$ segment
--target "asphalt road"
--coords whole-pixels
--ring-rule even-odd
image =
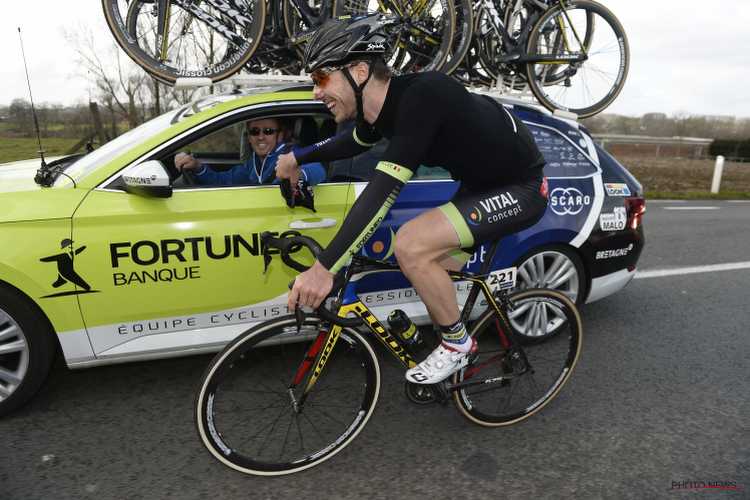
[[[649,202],[645,219],[647,244],[639,266],[640,274],[622,292],[583,307],[584,342],[579,364],[561,394],[531,419],[506,428],[488,429],[470,423],[451,406],[414,407],[403,395],[402,369],[388,357],[380,357],[384,381],[377,412],[354,443],[326,463],[299,474],[272,478],[248,476],[225,468],[205,452],[195,433],[191,413],[195,388],[209,356],[69,371],[60,359],[42,391],[22,409],[0,420],[0,499],[285,499],[289,498],[550,499],[729,499],[750,497],[749,359],[750,203],[702,202]],[[746,263],[734,269],[695,268],[727,263]],[[731,488],[682,488],[719,484]]]

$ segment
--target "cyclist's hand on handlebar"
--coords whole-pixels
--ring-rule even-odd
[[[297,186],[298,182],[302,175],[301,168],[297,162],[294,154],[290,152],[291,153],[279,155],[275,169],[277,178],[282,179],[289,179],[291,186]]]
[[[300,274],[296,278],[295,283],[288,295],[288,308],[294,313],[296,304],[298,301],[300,306],[308,306],[316,310],[330,294],[333,284],[333,276],[323,265],[316,261],[310,269]]]

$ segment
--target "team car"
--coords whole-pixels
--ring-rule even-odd
[[[257,88],[207,96],[155,118],[89,153],[60,159],[40,170],[39,161],[0,165],[0,416],[18,408],[41,387],[59,347],[69,368],[74,368],[213,352],[256,323],[287,313],[285,292],[295,273],[275,257],[265,273],[260,235],[267,230],[277,235],[300,233],[310,235],[325,246],[332,240],[352,205],[366,185],[387,144],[385,140],[358,157],[324,164],[328,179],[314,188],[314,211],[305,207],[289,208],[277,184],[208,186],[174,169],[174,154],[187,151],[218,171],[239,164],[240,135],[247,120],[275,117],[294,123],[294,140],[308,146],[354,125],[336,123],[323,103],[314,101],[309,83],[271,88]],[[492,268],[517,267],[518,287],[546,287],[559,289],[579,305],[620,291],[633,277],[645,241],[641,219],[645,208],[641,184],[594,142],[583,126],[527,104],[503,103],[527,123],[547,161],[545,171],[549,184],[549,206],[543,219],[531,228],[502,240]],[[458,187],[442,168],[422,166],[402,190],[389,214],[360,251],[374,258],[393,259],[392,241],[399,227],[415,215],[449,200]],[[360,285],[361,298],[380,318],[396,307],[403,310],[417,323],[428,323],[427,313],[407,280],[397,273],[386,273]],[[489,200],[476,210],[479,217],[500,218],[507,209],[501,200]],[[467,265],[477,270],[485,255],[481,248]],[[466,285],[458,282],[457,293],[467,294]]]

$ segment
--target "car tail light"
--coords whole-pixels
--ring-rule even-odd
[[[642,216],[646,210],[644,197],[630,197],[624,199],[628,217],[628,224],[632,229],[636,229],[642,222]]]

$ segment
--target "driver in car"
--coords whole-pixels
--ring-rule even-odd
[[[270,184],[278,181],[275,170],[279,155],[285,153],[285,146],[284,137],[279,122],[276,118],[266,118],[251,121],[246,128],[248,136],[253,153],[247,161],[227,171],[219,172],[213,170],[208,166],[189,154],[183,152],[176,155],[174,160],[177,170],[181,172],[185,169],[192,170],[197,178],[202,184],[217,185],[246,184]],[[302,173],[301,179],[313,185],[317,184],[325,180],[326,176],[325,170],[321,163],[315,162],[301,165]],[[294,152],[298,147],[292,146],[290,151]]]

